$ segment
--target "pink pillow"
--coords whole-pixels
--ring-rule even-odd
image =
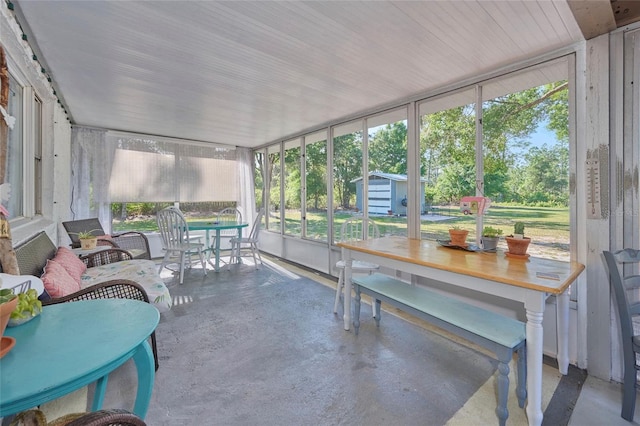
[[[53,259],[56,262],[61,265],[72,278],[80,285],[81,281],[81,275],[85,272],[87,268],[85,263],[70,249],[65,247],[59,247],[56,254]]]
[[[53,298],[57,298],[65,296],[80,290],[80,284],[73,279],[67,272],[62,265],[52,260],[48,260],[44,269],[44,273],[41,278],[48,294]]]

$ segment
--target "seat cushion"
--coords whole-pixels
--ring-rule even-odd
[[[85,288],[95,284],[117,279],[125,279],[133,281],[141,285],[147,293],[150,302],[158,309],[160,313],[168,311],[172,305],[172,299],[167,287],[157,272],[157,266],[153,261],[142,259],[132,259],[95,267],[87,268],[81,279],[81,287]]]

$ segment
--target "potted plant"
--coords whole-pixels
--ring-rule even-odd
[[[6,328],[10,318],[11,314],[17,306],[18,301],[18,297],[14,293],[13,289],[0,289],[0,336],[4,336],[4,332]]]
[[[462,247],[467,247],[466,240],[469,231],[462,229],[459,226],[455,225],[449,229],[450,243],[452,245]]]
[[[95,249],[97,245],[97,236],[93,235],[93,232],[99,230],[96,229],[88,231],[82,231],[77,233],[78,239],[80,240],[81,248],[84,250],[88,250]]]
[[[483,250],[488,251],[495,251],[499,240],[499,236],[503,234],[501,229],[494,228],[490,226],[484,226],[482,233],[482,242]]]
[[[524,231],[525,227],[523,222],[516,222],[514,225],[514,231],[513,235],[507,236],[505,237],[508,247],[508,252],[505,254],[510,257],[525,258],[530,256],[526,253],[531,239],[524,236]]]

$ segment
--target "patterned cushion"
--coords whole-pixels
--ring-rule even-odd
[[[47,260],[44,270],[45,271],[41,278],[45,288],[49,295],[54,298],[62,297],[80,290],[80,284],[73,278],[69,274],[62,265],[53,260]]]
[[[67,272],[78,284],[80,286],[82,274],[86,271],[87,268],[85,263],[71,250],[65,247],[59,247],[56,254],[53,259],[57,263],[61,265]]]
[[[102,282],[118,279],[126,279],[134,281],[142,286],[146,292],[151,303],[162,313],[170,310],[172,303],[172,299],[168,289],[162,279],[157,272],[157,267],[154,261],[141,259],[132,259],[89,268],[87,268],[81,279],[81,284],[82,288]]]

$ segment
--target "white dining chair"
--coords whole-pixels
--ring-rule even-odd
[[[231,263],[233,257],[231,239],[238,237],[238,229],[234,228],[232,229],[220,230],[220,260],[222,256],[222,252],[229,252],[229,263]],[[221,224],[230,223],[242,223],[242,214],[240,210],[233,207],[229,207],[218,212],[216,220]],[[211,247],[216,246],[212,242]]]
[[[355,241],[380,237],[380,232],[378,226],[374,221],[367,217],[351,217],[344,222],[341,227],[340,238],[340,242]],[[342,258],[336,264],[336,268],[339,269],[339,277],[335,294],[334,309],[334,314],[337,314],[341,296],[344,288],[345,271],[346,263]],[[379,264],[356,260],[352,260],[352,273],[371,273],[379,268]],[[372,309],[376,310],[373,304]]]
[[[177,208],[172,206],[159,211],[156,218],[157,224],[162,238],[163,248],[165,252],[163,259],[158,272],[160,273],[164,267],[171,263],[175,263],[172,259],[178,258],[179,270],[179,281],[182,285],[184,276],[184,270],[187,265],[186,259],[189,259],[188,266],[191,267],[191,256],[198,254],[205,276],[207,272],[203,254],[204,244],[192,242],[189,235],[189,231],[186,220],[181,211]]]
[[[262,261],[258,246],[261,225],[264,214],[264,209],[260,209],[252,225],[250,233],[248,237],[235,237],[230,240],[232,248],[232,256],[229,263],[240,262],[242,257],[248,257],[250,254],[253,258],[254,264],[258,266],[257,259],[262,265]]]

